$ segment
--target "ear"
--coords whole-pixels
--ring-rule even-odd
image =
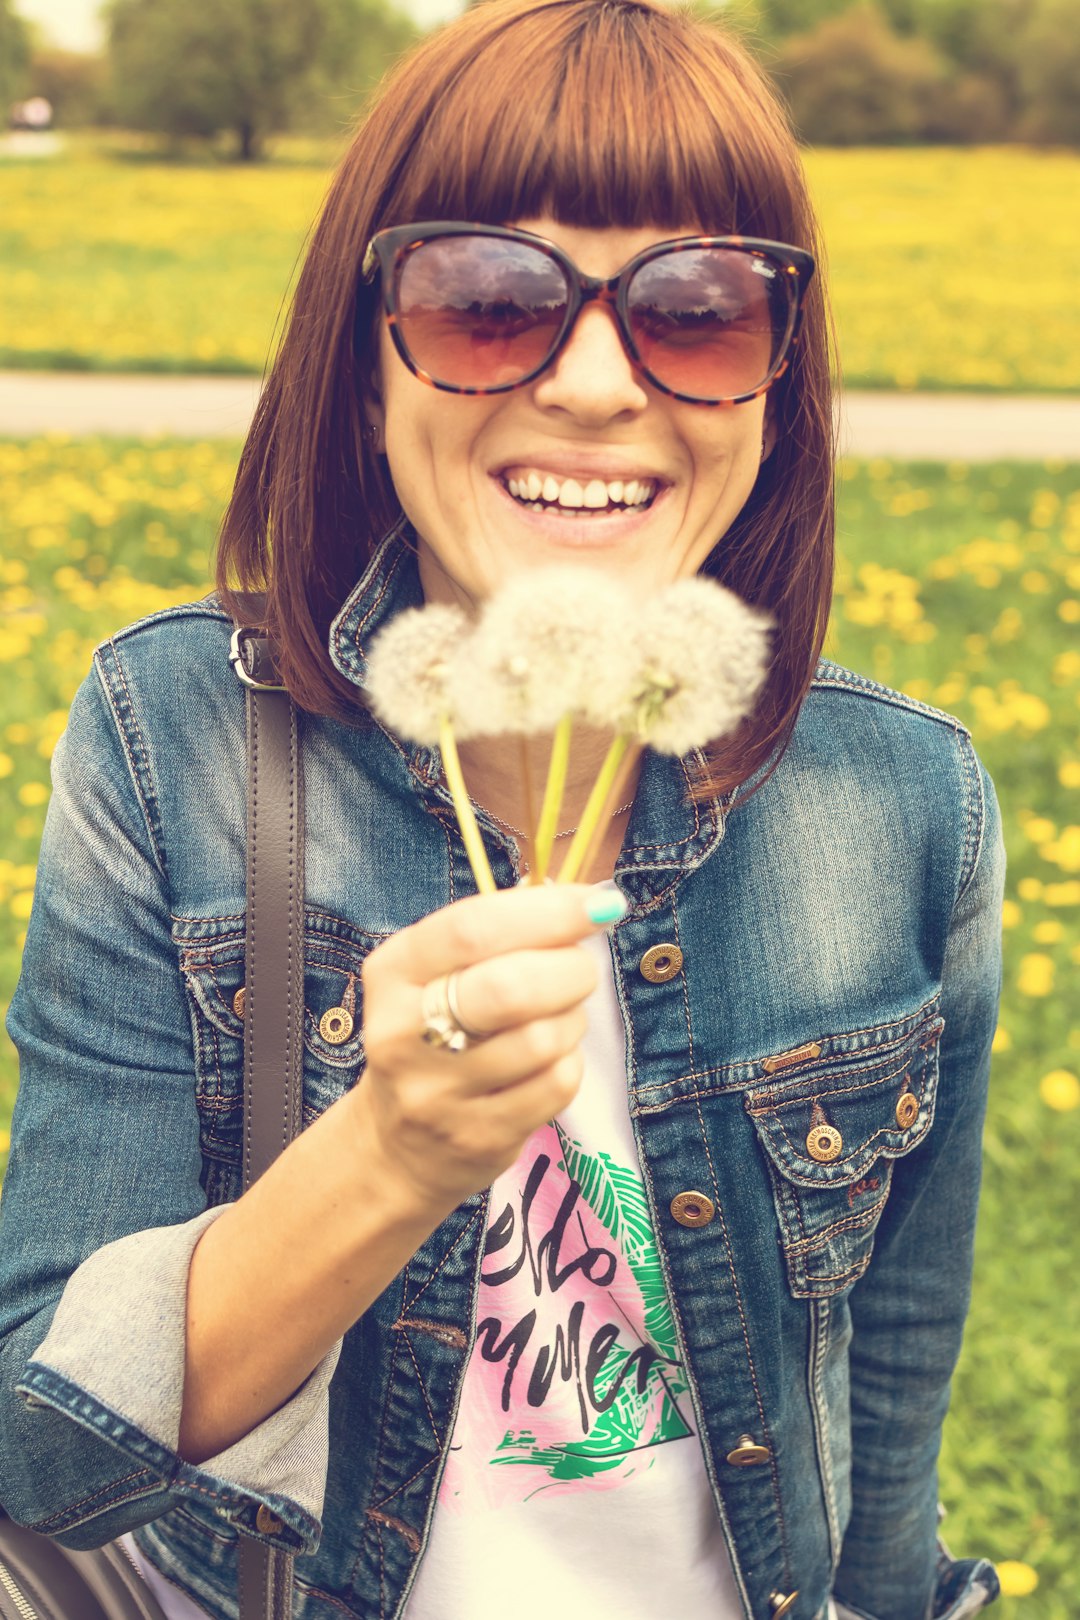
[[[761,462],[765,462],[771,454],[775,446],[777,435],[772,412],[767,404],[762,429]]]
[[[370,373],[360,379],[360,402],[365,424],[365,433],[375,454],[385,454],[385,411],[379,388],[378,378],[374,373]]]

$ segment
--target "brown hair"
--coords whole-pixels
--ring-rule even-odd
[[[345,716],[357,705],[357,690],[332,668],[327,649],[329,625],[400,510],[385,462],[365,439],[361,396],[370,376],[354,351],[354,330],[375,332],[377,291],[359,281],[365,244],[379,228],[426,218],[461,218],[497,224],[547,214],[569,225],[672,228],[752,235],[817,250],[816,229],[794,140],[773,94],[744,50],[712,26],[651,0],[488,0],[424,41],[389,75],[336,173],[299,277],[289,321],[245,445],[218,550],[218,587],[229,610],[244,610],[233,591],[267,591],[266,625],[279,643],[282,674],[298,703],[315,712]],[[746,504],[710,557],[705,570],[776,619],[771,676],[752,721],[716,752],[702,794],[732,787],[775,760],[790,735],[823,641],[832,584],[833,442],[826,309],[820,277],[814,276],[791,366],[768,395],[777,439]]]

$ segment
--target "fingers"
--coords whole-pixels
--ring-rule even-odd
[[[493,1095],[519,1087],[522,1083],[552,1071],[566,1059],[577,1054],[587,1029],[587,1019],[583,1005],[564,1013],[535,1020],[500,1033],[468,1050],[468,1064],[455,1064],[454,1085],[462,1097]],[[449,1053],[447,1061],[452,1063],[455,1055]]]
[[[421,985],[442,974],[468,967],[491,957],[522,950],[571,945],[615,921],[626,907],[619,894],[585,885],[520,886],[491,895],[480,895],[457,901],[393,936],[374,951],[368,961]]]
[[[593,959],[578,947],[565,947],[539,951],[519,951],[494,957],[454,974],[454,997],[461,1022],[469,1031],[487,1038],[514,1029],[532,1020],[553,1016],[587,999],[597,987],[598,975]]]

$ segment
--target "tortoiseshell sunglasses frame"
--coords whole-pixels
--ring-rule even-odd
[[[656,243],[631,258],[618,274],[608,279],[584,275],[563,250],[543,236],[515,228],[459,221],[431,221],[386,228],[370,238],[362,262],[362,283],[368,285],[380,273],[384,314],[397,352],[411,373],[433,388],[460,395],[477,396],[508,392],[530,383],[551,365],[566,343],[585,302],[598,301],[613,309],[624,349],[637,369],[661,392],[682,402],[717,407],[738,405],[761,396],[787,371],[798,337],[805,291],[815,270],[815,260],[809,252],[783,243],[737,235],[679,237]],[[541,251],[559,266],[567,280],[568,306],[561,330],[543,362],[513,382],[481,386],[454,385],[432,376],[410,355],[398,323],[398,277],[407,255],[430,240],[456,236],[479,236],[521,241]],[[662,382],[645,363],[634,340],[627,309],[627,291],[632,277],[643,265],[669,252],[715,246],[765,259],[790,278],[794,288],[790,303],[787,329],[778,348],[777,357],[765,380],[751,391],[728,397],[708,398],[683,393]],[[358,348],[367,335],[362,333],[358,302],[356,334]]]

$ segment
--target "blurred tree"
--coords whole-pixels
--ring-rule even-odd
[[[106,89],[107,67],[102,57],[42,45],[33,50],[30,60],[27,81],[32,94],[44,96],[52,105],[55,125],[68,128],[81,128],[107,121]]]
[[[876,6],[866,4],[824,20],[808,33],[789,37],[777,49],[771,68],[789,102],[795,124],[805,140],[832,145],[892,143],[922,139],[936,104],[947,94],[947,66],[927,39],[899,35]]]
[[[1021,136],[1032,141],[1080,145],[1080,30],[1074,0],[1038,0],[1021,34],[1019,52],[1019,79],[1023,105],[1019,127]]]
[[[107,11],[114,99],[118,116],[130,126],[180,136],[211,136],[225,130],[235,133],[240,158],[250,160],[259,155],[267,135],[310,117],[311,102],[334,87],[351,93],[351,110],[390,61],[414,36],[413,24],[380,0],[241,0],[113,0]]]
[[[27,91],[26,75],[30,54],[30,35],[28,26],[14,10],[11,0],[0,0],[0,130],[7,127],[12,104]]]

